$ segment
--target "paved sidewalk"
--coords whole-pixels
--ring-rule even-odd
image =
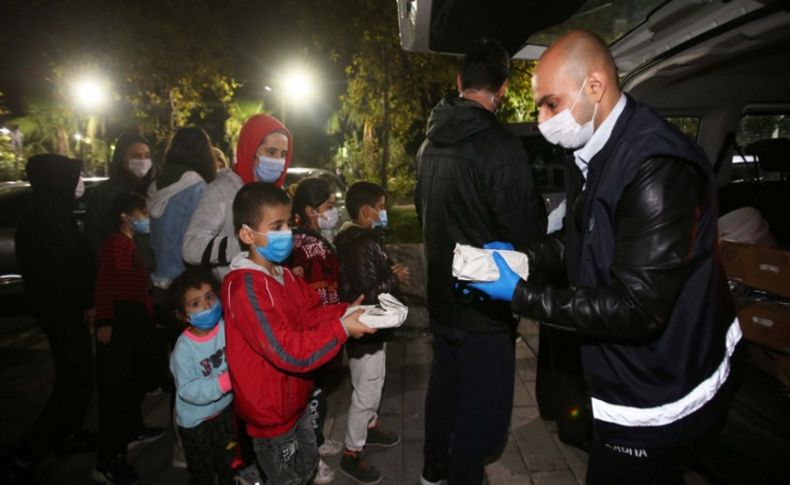
[[[518,340],[513,414],[508,442],[500,458],[486,468],[488,484],[574,485],[583,483],[586,466],[586,454],[559,442],[554,425],[539,418],[534,392],[536,365],[537,326],[523,322],[519,330],[523,337]],[[366,450],[370,460],[384,475],[383,483],[417,485],[422,466],[422,451],[424,432],[424,403],[432,357],[431,338],[426,326],[427,316],[424,308],[415,307],[410,316],[410,324],[403,328],[396,340],[387,345],[387,378],[380,411],[382,425],[401,434],[402,442],[391,448],[371,448]],[[186,484],[189,480],[187,470],[171,466],[173,443],[172,435],[169,430],[163,438],[143,448],[129,452],[129,461],[138,472],[145,484]],[[35,469],[35,484],[88,484],[94,464],[94,454],[89,453],[60,458],[51,453]],[[329,394],[329,414],[325,427],[325,435],[342,442],[351,392],[347,367],[343,367],[342,382]],[[160,393],[147,396],[143,406],[146,424],[154,426],[169,426],[169,395]],[[36,389],[40,394],[52,376],[31,375],[41,367],[26,366],[17,383],[37,383],[36,387],[28,384],[28,390]],[[326,460],[337,472],[336,485],[356,483],[339,471],[340,456]],[[36,341],[28,350],[39,356],[46,353],[41,340],[28,333],[23,333],[24,338]],[[87,424],[94,430],[96,423],[96,403],[94,399]],[[693,474],[687,474],[687,485],[698,485],[708,483]],[[32,396],[15,395],[20,406],[30,406]],[[10,411],[19,419],[24,415],[24,408],[15,405]],[[36,401],[42,404],[46,396],[42,394]]]
[[[520,338],[517,347],[517,368],[513,414],[509,441],[501,457],[486,468],[488,484],[578,484],[583,482],[586,460],[584,453],[559,443],[551,425],[540,419],[534,397],[534,384],[536,364],[535,354]],[[422,449],[424,434],[424,404],[432,356],[430,336],[413,338],[405,342],[399,341],[389,342],[387,350],[387,375],[380,415],[382,425],[401,434],[401,444],[391,448],[370,447],[366,451],[370,461],[385,475],[382,483],[403,484],[418,484],[422,465]],[[343,440],[351,389],[347,378],[340,387],[330,395],[330,417],[325,425],[329,436],[339,441]],[[352,484],[356,482],[338,472],[337,485]],[[336,469],[339,467],[339,456],[326,461]]]

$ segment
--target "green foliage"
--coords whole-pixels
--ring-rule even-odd
[[[353,0],[340,7],[331,2],[330,14],[321,18],[322,23],[338,23],[337,38],[318,37],[314,43],[336,62],[346,62],[347,91],[340,97],[340,110],[330,124],[331,131],[343,133],[344,139],[333,159],[336,166],[342,169],[350,181],[361,179],[376,181],[385,186],[394,199],[411,199],[414,187],[416,153],[424,137],[424,131],[431,110],[442,97],[456,92],[456,76],[461,60],[450,56],[404,52],[400,45],[395,2],[385,7],[375,0]],[[522,62],[515,65],[508,95],[499,115],[502,121],[513,122],[529,120],[535,109],[530,87],[532,64]]]
[[[386,236],[386,240],[388,244],[397,244],[418,243],[422,243],[422,229],[419,223],[415,209],[413,205],[405,205],[401,206],[393,206],[388,209],[388,228]]]
[[[28,101],[24,115],[19,121],[26,138],[25,156],[46,151],[85,158],[90,172],[100,173],[110,155],[109,143],[121,130],[136,129],[153,136],[160,158],[168,141],[177,128],[204,120],[215,111],[224,116],[240,83],[231,76],[233,61],[230,54],[227,20],[238,4],[237,0],[221,1],[164,0],[157,3],[158,15],[151,15],[149,2],[93,2],[89,0],[54,3],[48,8],[51,18],[73,18],[74,12],[79,12],[79,22],[58,22],[57,26],[47,25],[46,17],[39,20],[33,13],[35,6],[29,6],[31,16],[40,22],[43,49],[38,55],[48,63],[51,90],[46,99]],[[85,73],[99,73],[106,77],[111,99],[107,108],[96,112],[85,112],[76,106],[70,92],[71,82]],[[74,132],[90,137],[90,143],[78,142],[73,138]]]

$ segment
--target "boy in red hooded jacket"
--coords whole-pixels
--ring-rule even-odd
[[[242,187],[233,202],[233,218],[238,237],[250,251],[238,254],[231,263],[231,271],[224,280],[221,297],[226,319],[226,355],[235,396],[235,409],[246,424],[247,431],[252,438],[258,461],[268,480],[279,485],[306,484],[313,478],[318,462],[316,439],[307,405],[314,384],[308,373],[329,361],[338,351],[349,336],[357,338],[376,331],[359,322],[360,310],[342,318],[348,304],[322,305],[318,293],[280,264],[290,255],[293,239],[288,223],[291,213],[290,199],[285,191],[270,184],[255,182]],[[361,297],[353,304],[361,304]]]

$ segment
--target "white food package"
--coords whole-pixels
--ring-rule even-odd
[[[359,309],[364,309],[364,313],[359,318],[361,322],[369,327],[378,329],[398,327],[403,324],[408,315],[408,308],[396,298],[388,293],[383,293],[378,295],[379,305],[362,305],[350,307],[345,312],[344,317]]]
[[[499,270],[493,258],[493,252],[499,253],[505,260],[510,268],[523,279],[527,280],[529,273],[529,263],[527,255],[518,251],[494,249],[483,249],[461,244],[455,244],[452,272],[454,278],[463,281],[491,282],[499,279]]]

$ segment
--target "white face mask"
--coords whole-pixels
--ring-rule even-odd
[[[565,109],[548,120],[538,124],[538,127],[543,136],[551,143],[557,145],[570,149],[577,149],[587,144],[594,132],[593,121],[597,112],[598,103],[595,104],[593,114],[590,120],[581,126],[572,115],[572,110],[581,94],[586,83],[586,78],[580,89],[577,93],[570,108]]]
[[[339,216],[337,208],[332,208],[318,215],[318,224],[320,229],[325,230],[331,230],[338,224]]]
[[[134,175],[141,178],[145,176],[150,170],[152,166],[152,161],[149,157],[149,159],[130,159],[128,163],[129,169]]]
[[[84,181],[82,176],[80,176],[78,180],[77,184],[75,188],[75,199],[77,199],[81,198],[84,194],[85,190],[85,186]]]

